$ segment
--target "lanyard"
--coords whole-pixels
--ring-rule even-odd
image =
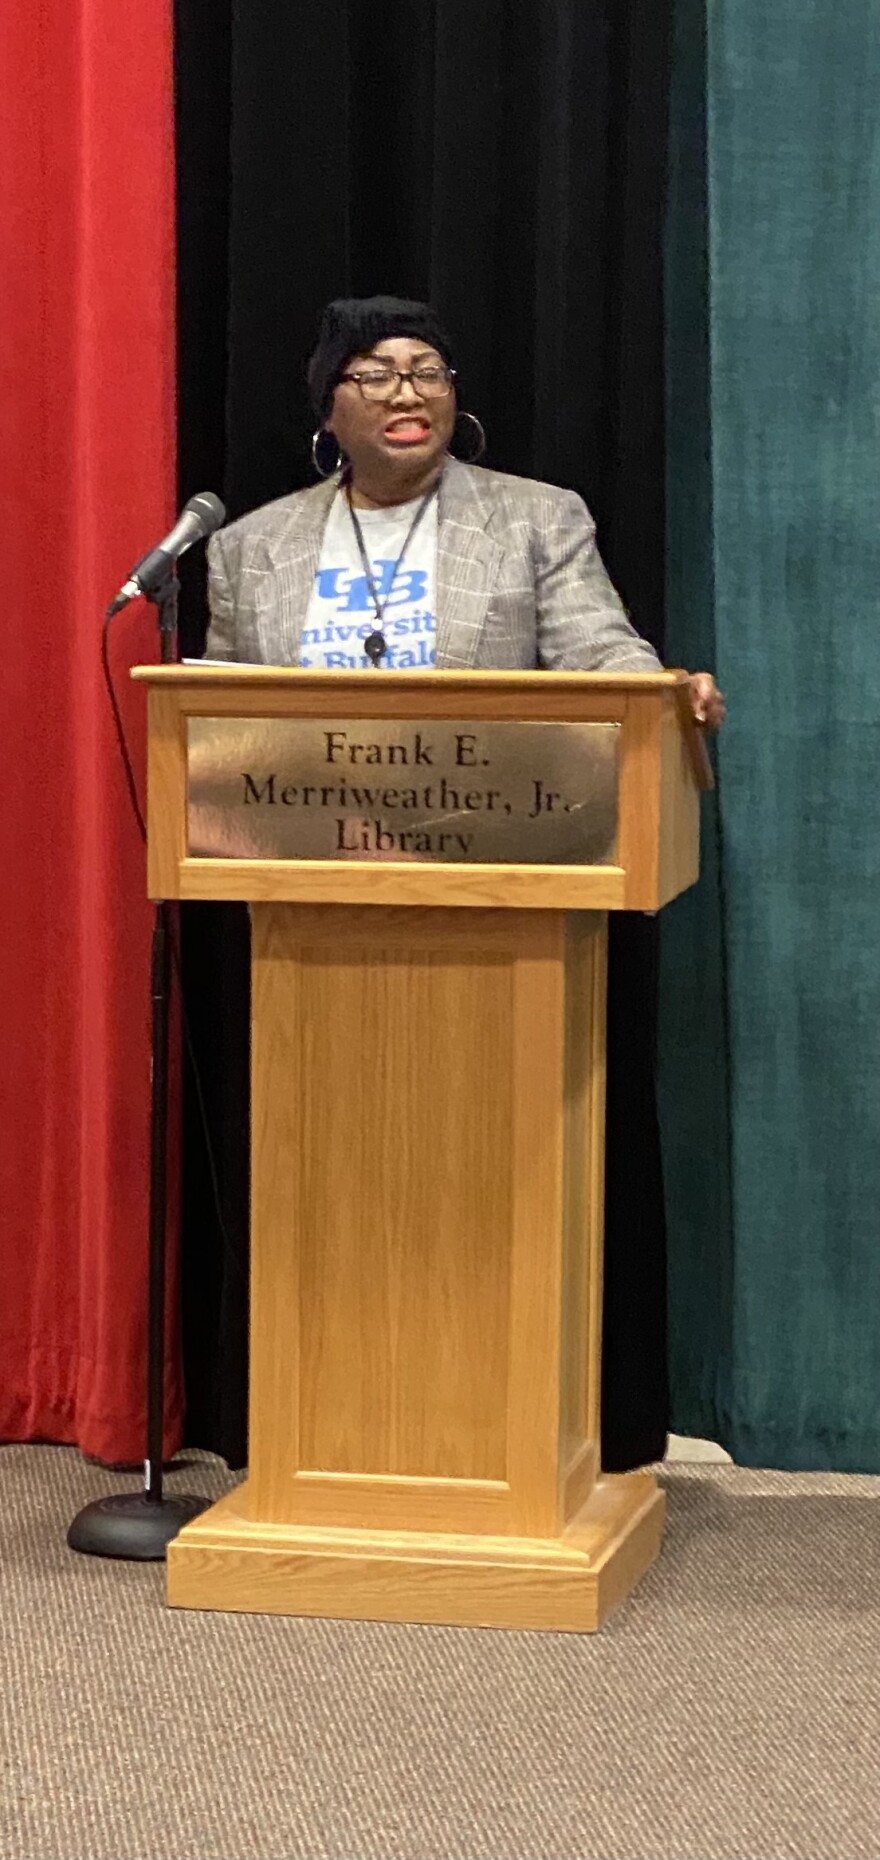
[[[395,579],[402,565],[412,539],[432,499],[437,495],[438,485],[434,486],[424,495],[414,516],[395,564],[387,588],[384,601],[380,600],[366,549],[362,528],[351,499],[350,485],[346,483],[345,492],[368,589],[375,609],[377,628],[363,642],[365,654],[373,667],[378,668],[387,648],[387,643],[382,627],[383,617],[392,593]]]

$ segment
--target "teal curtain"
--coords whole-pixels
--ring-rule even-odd
[[[660,1081],[670,1244],[670,1325],[674,1428],[720,1440],[743,1465],[880,1471],[880,260],[880,5],[877,0],[678,0],[668,234],[669,542],[668,662],[714,669],[729,701],[729,720],[716,749],[717,792],[705,802],[702,881],[668,910],[663,930]]]

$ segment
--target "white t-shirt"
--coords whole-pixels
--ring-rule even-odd
[[[358,509],[357,514],[383,615],[381,628],[388,647],[380,662],[383,668],[400,670],[432,667],[436,659],[436,568],[439,504],[435,495],[426,508],[396,575],[394,569],[421,500],[381,510]],[[305,622],[300,663],[304,666],[333,669],[370,669],[362,641],[378,629],[376,611],[367,582],[346,497],[341,491],[334,499],[324,532],[320,560]]]

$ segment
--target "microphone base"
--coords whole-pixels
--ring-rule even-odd
[[[209,1507],[211,1500],[192,1494],[177,1494],[157,1500],[150,1498],[143,1492],[110,1496],[94,1501],[83,1508],[72,1521],[67,1533],[67,1547],[81,1554],[136,1561],[160,1561],[165,1559],[167,1546],[185,1525]]]

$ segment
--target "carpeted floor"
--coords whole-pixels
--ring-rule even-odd
[[[669,1525],[662,1562],[597,1638],[172,1613],[163,1609],[163,1569],[73,1557],[64,1542],[68,1520],[87,1499],[137,1483],[99,1472],[66,1448],[0,1448],[2,1717],[0,1852],[5,1860],[326,1860],[618,1860],[877,1860],[880,1840],[880,1477],[762,1475],[714,1465],[668,1467]],[[204,1460],[175,1475],[172,1484],[216,1493],[227,1483],[219,1466]]]

